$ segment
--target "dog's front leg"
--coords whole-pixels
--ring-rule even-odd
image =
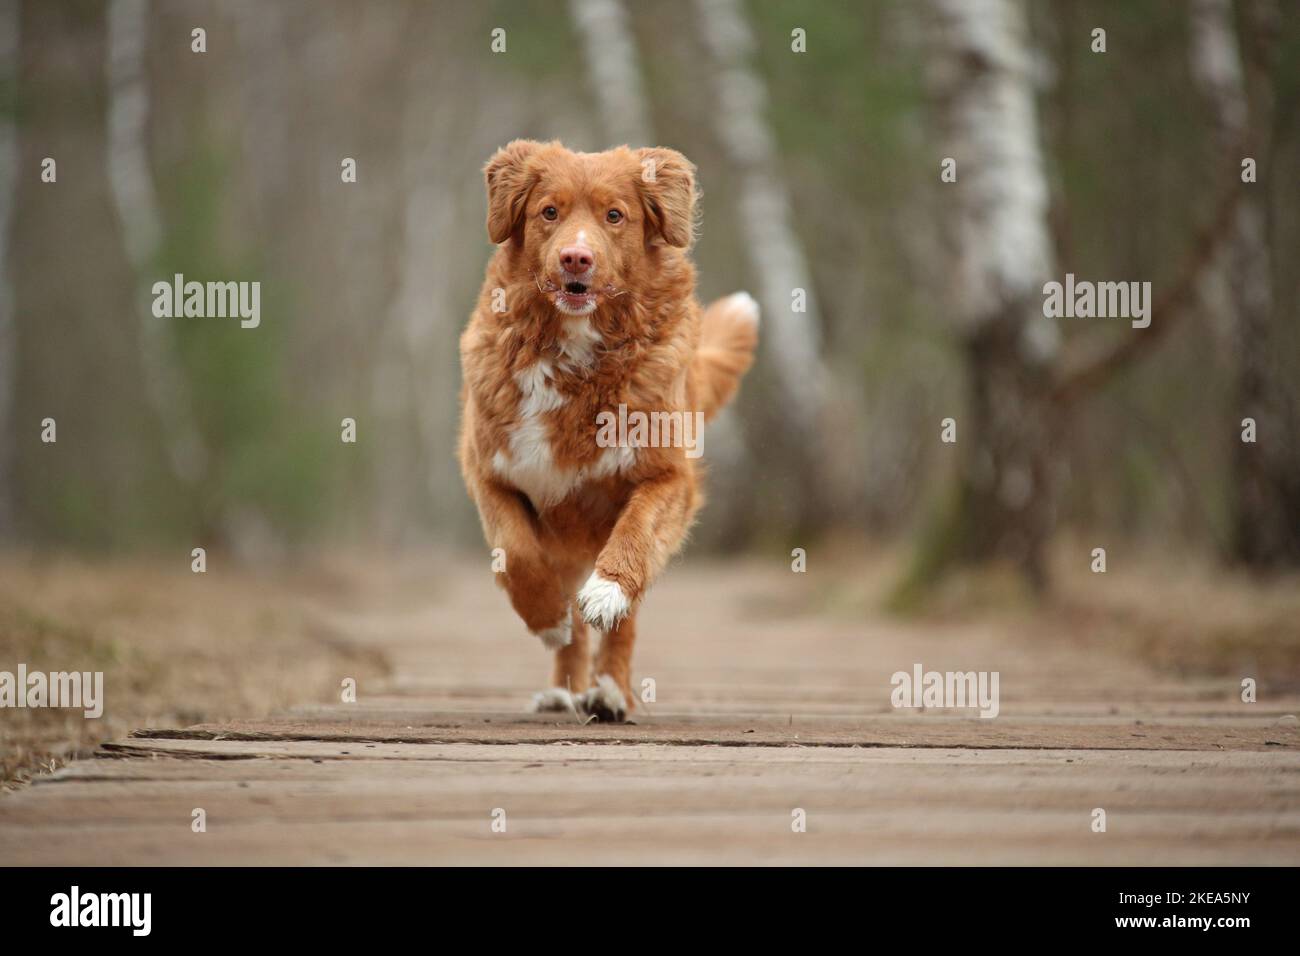
[[[693,481],[688,473],[674,467],[657,478],[641,482],[629,497],[595,563],[595,569],[578,593],[578,605],[584,619],[603,633],[597,658],[595,679],[589,695],[611,698],[587,709],[628,712],[634,707],[630,686],[630,664],[635,636],[632,610],[684,539],[697,505]],[[611,680],[623,698],[622,702],[608,685]]]
[[[696,506],[694,487],[689,474],[674,467],[657,477],[642,481],[631,493],[595,563],[595,569],[579,592],[578,600],[584,619],[603,632],[611,631],[642,596],[683,540]]]
[[[548,560],[533,516],[519,493],[492,480],[481,480],[475,490],[475,497],[489,546],[503,550],[506,569],[498,575],[498,581],[507,591],[513,608],[529,629],[550,649],[565,647],[571,642],[570,591],[564,578]]]

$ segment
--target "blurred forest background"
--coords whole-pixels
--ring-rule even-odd
[[[906,544],[915,584],[960,561],[1011,560],[1036,586],[1047,584],[1045,549],[1064,532],[1134,538],[1262,569],[1300,564],[1300,343],[1295,321],[1300,284],[1300,17],[1294,4],[1269,0],[974,2],[743,0],[434,2],[0,0],[0,525],[11,544],[112,555],[217,548],[253,564],[282,562],[305,548],[483,546],[454,458],[459,376],[457,345],[489,257],[481,165],[513,137],[554,138],[588,151],[627,141],[676,147],[697,163],[704,203],[697,258],[704,300],[746,287],[763,302],[766,341],[738,404],[705,444],[712,492],[692,547],[723,552],[804,546],[832,532]],[[1152,281],[1156,306],[1149,330],[1111,319],[1042,320],[1042,283],[1069,272],[1085,280]],[[245,331],[232,319],[152,319],[149,286],[180,271],[189,280],[261,280],[262,325]],[[1258,182],[1241,183],[1241,158],[1257,160]],[[357,444],[339,441],[344,417],[357,420]],[[941,420],[956,419],[958,442],[940,442]],[[57,420],[57,444],[41,442],[42,419]],[[944,157],[957,159],[957,183],[940,181]],[[807,289],[808,312],[790,310],[793,288]],[[57,160],[57,183],[41,182],[43,158]],[[1258,442],[1241,442],[1244,417],[1257,420]],[[342,159],[356,159],[357,182],[341,182]],[[191,51],[193,28],[206,30],[206,53]]]

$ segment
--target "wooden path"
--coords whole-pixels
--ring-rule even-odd
[[[343,623],[356,638],[378,643],[394,662],[394,679],[358,689],[358,702],[298,710],[275,719],[139,731],[0,801],[0,864],[385,864],[1300,864],[1300,734],[1293,721],[1300,699],[1242,705],[1224,680],[1190,680],[1150,671],[1132,660],[1082,652],[1046,635],[1034,640],[975,625],[902,624],[883,617],[816,615],[800,609],[800,576],[748,566],[687,565],[670,570],[644,613],[635,674],[655,680],[657,699],[620,727],[520,712],[549,669],[544,653],[522,631],[481,568],[447,568],[420,609],[359,614]],[[890,705],[890,674],[919,662],[928,670],[999,670],[1002,713],[991,721],[960,712],[895,711]],[[1106,811],[1106,832],[1092,832],[1094,807]],[[194,809],[206,813],[206,832],[192,832]],[[791,829],[798,809],[806,815],[806,833]]]

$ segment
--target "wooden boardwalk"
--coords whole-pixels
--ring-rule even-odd
[[[800,576],[748,566],[685,565],[668,572],[643,614],[635,674],[655,680],[657,699],[620,727],[520,712],[550,668],[536,641],[525,635],[481,569],[447,569],[424,607],[359,614],[342,624],[360,639],[380,644],[395,664],[392,680],[358,688],[358,702],[303,709],[270,719],[140,731],[0,801],[0,862],[7,864],[817,864],[1300,864],[1300,734],[1293,721],[1300,699],[1241,705],[1230,682],[1181,679],[1043,637],[1035,642],[977,625],[901,624],[882,617],[815,615],[799,609]],[[935,670],[999,670],[1002,713],[993,720],[952,712],[895,711],[890,705],[890,674],[918,663]],[[1106,832],[1092,832],[1094,807],[1106,811]],[[192,832],[194,809],[206,813],[206,832]],[[806,814],[806,833],[791,829],[797,809]]]

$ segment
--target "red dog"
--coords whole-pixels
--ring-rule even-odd
[[[553,687],[534,698],[535,709],[579,709],[605,720],[622,720],[635,706],[629,678],[637,607],[653,580],[681,545],[702,499],[691,440],[692,424],[710,418],[733,396],[757,346],[758,305],[746,293],[733,294],[702,311],[694,296],[695,271],[686,254],[693,238],[696,191],[693,165],[675,150],[618,148],[598,154],[571,152],[558,143],[515,141],[496,153],[485,167],[488,235],[498,245],[460,348],[463,367],[461,467],[490,546],[504,551],[505,570],[498,578],[527,627],[556,652]],[[593,666],[588,650],[587,624],[603,633]]]

